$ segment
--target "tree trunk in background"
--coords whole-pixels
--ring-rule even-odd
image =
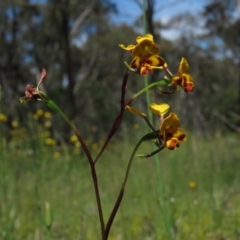
[[[69,0],[62,0],[62,5],[61,9],[62,17],[62,28],[64,45],[65,65],[65,69],[68,79],[68,87],[69,101],[71,104],[71,110],[72,108],[74,113],[74,111],[75,105],[75,97],[73,92],[74,86],[74,81],[72,73],[71,62],[71,57],[70,40],[69,21],[69,14],[68,10],[69,4]],[[72,115],[73,113],[70,113]]]
[[[239,57],[238,62],[239,67],[238,68],[238,98],[239,114],[240,117],[240,42],[238,42],[238,46],[239,50],[238,53]],[[240,0],[238,0],[237,3],[238,12],[239,18],[240,20]],[[238,34],[240,37],[240,26],[238,26]],[[240,122],[237,124],[240,125]]]
[[[147,0],[146,13],[147,27],[147,31],[153,35],[155,38],[154,29],[153,17],[154,15],[154,9],[155,1],[153,0]]]

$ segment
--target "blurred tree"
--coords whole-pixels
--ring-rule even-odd
[[[118,14],[115,5],[109,0],[91,0],[87,1],[67,0],[53,0],[39,1],[21,0],[17,1],[7,0],[0,3],[0,82],[3,87],[3,107],[9,115],[25,114],[18,101],[19,97],[23,95],[25,85],[33,82],[38,78],[42,68],[46,68],[48,73],[47,80],[44,84],[49,94],[67,113],[76,123],[81,124],[84,131],[94,131],[96,137],[106,132],[119,108],[121,82],[125,69],[123,62],[125,60],[130,62],[131,56],[117,47],[119,43],[127,44],[134,43],[135,39],[142,24],[142,15],[136,21],[136,25],[131,26],[115,24],[112,21],[113,14]],[[155,39],[160,46],[161,54],[169,64],[173,73],[177,73],[178,63],[183,56],[187,58],[195,81],[196,87],[192,94],[186,94],[181,91],[171,97],[160,95],[156,90],[152,89],[153,101],[161,102],[166,101],[173,105],[173,109],[184,117],[186,123],[196,129],[210,129],[215,123],[214,110],[224,113],[230,110],[234,112],[238,111],[240,98],[239,61],[239,21],[233,13],[237,2],[233,0],[221,1],[211,1],[205,8],[202,15],[187,13],[180,15],[176,15],[166,25],[154,19],[157,0],[146,0],[147,31],[155,35]],[[131,74],[128,86],[128,96],[141,89],[143,85],[142,77],[135,74]],[[178,39],[167,40],[161,37],[161,44],[159,44],[160,32],[163,28],[183,30]],[[152,77],[152,81],[159,79],[162,73],[156,71]],[[136,102],[140,108],[145,104],[145,96]],[[56,121],[56,133],[62,127],[61,121]],[[189,112],[194,114],[194,118],[188,118]],[[134,1],[142,7],[142,1]],[[132,124],[134,120],[126,119]],[[239,89],[235,88],[238,83]]]
[[[181,93],[172,99],[174,108],[182,114],[185,120],[191,111],[194,117],[184,123],[194,126],[194,129],[213,129],[217,118],[214,115],[214,111],[226,112],[230,110],[235,112],[237,108],[237,89],[238,75],[235,73],[238,72],[239,52],[238,35],[239,27],[238,21],[233,13],[237,3],[233,0],[229,1],[213,1],[206,5],[204,10],[201,15],[189,13],[175,15],[164,27],[168,29],[181,31],[179,38],[173,42],[171,53],[167,55],[167,61],[172,65],[176,64],[176,59],[180,60],[183,55],[188,59],[190,66],[190,71],[193,75],[196,86],[191,96]],[[169,53],[170,49],[166,46],[163,51],[163,55],[165,51]]]

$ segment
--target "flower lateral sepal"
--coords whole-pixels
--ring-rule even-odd
[[[139,74],[140,74],[139,69],[136,68],[132,68],[128,63],[124,61],[124,63],[128,69],[129,70],[134,73]]]
[[[140,116],[144,118],[146,117],[146,114],[141,112],[139,109],[132,107],[128,105],[125,107],[125,111],[126,110],[132,113]]]

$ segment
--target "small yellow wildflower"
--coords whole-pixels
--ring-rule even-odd
[[[18,121],[15,120],[11,122],[12,127],[16,128],[16,126],[17,128],[19,124]]]
[[[51,136],[51,132],[49,131],[45,131],[44,133],[43,131],[43,135],[42,133],[43,137],[45,137],[49,138]]]
[[[72,135],[70,138],[70,142],[74,143],[78,141],[78,139],[76,135]]]
[[[192,181],[190,182],[189,182],[188,186],[190,186],[188,187],[192,189],[196,188],[196,183]]]
[[[48,111],[44,113],[44,118],[48,118],[47,119],[51,118],[51,116],[52,116],[50,112],[49,113]]]
[[[56,144],[56,141],[52,138],[48,138],[45,140],[45,144],[50,146],[51,145],[52,146]]]
[[[45,121],[44,124],[45,128],[46,126],[47,128],[52,126],[52,122],[50,121]]]
[[[2,113],[0,113],[0,122],[6,122],[8,119],[6,115]]]
[[[37,115],[42,116],[44,113],[45,112],[41,109],[38,109],[36,112]]]
[[[54,151],[53,157],[55,158],[59,158],[61,155],[62,154],[58,151],[56,151],[55,153]]]
[[[76,142],[74,143],[76,144],[74,144],[76,148],[80,148],[81,147],[81,143],[78,141]]]
[[[136,123],[135,125],[134,123],[134,129],[139,129],[140,128],[140,124]]]

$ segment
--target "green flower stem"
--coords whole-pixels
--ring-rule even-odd
[[[132,98],[134,99],[136,98],[143,93],[146,92],[146,96],[148,96],[147,99],[147,104],[150,105],[150,95],[148,90],[153,87],[155,86],[162,85],[166,85],[166,83],[161,82],[163,81],[159,81],[149,84],[148,86],[148,80],[146,75],[144,78],[144,80],[146,79],[145,87],[141,90],[138,93],[134,94]],[[150,119],[153,117],[149,116]]]
[[[163,216],[163,217],[168,235],[169,239],[172,240],[173,240],[173,235],[172,237],[171,229],[167,213],[167,211],[164,199],[163,189],[163,185],[161,177],[161,171],[158,157],[156,154],[154,160],[155,162],[158,179],[158,181],[159,195],[161,200],[160,202],[162,210]],[[143,24],[144,34],[148,33],[147,32],[147,28],[146,9],[146,0],[143,0]],[[146,100],[149,107],[150,104],[150,96],[149,91],[147,88],[146,94]],[[146,89],[148,85],[148,79],[146,75],[144,78],[145,87]],[[153,122],[152,115],[151,111],[148,110],[150,122]]]
[[[53,110],[59,113],[70,126],[72,129],[73,127],[73,125],[67,117],[57,105],[51,100],[47,101],[46,105]]]
[[[146,136],[142,137],[135,147],[133,151],[129,160],[127,168],[123,182],[117,199],[114,206],[107,223],[106,226],[105,234],[106,238],[107,239],[113,222],[117,212],[122,200],[124,194],[125,188],[128,178],[130,170],[134,157],[136,153],[136,152],[142,143],[142,142],[146,141]],[[152,133],[148,135],[151,136],[156,136],[154,135],[156,134],[152,135]]]
[[[78,138],[81,144],[88,159],[91,169],[91,173],[94,185],[94,188],[97,202],[99,217],[101,226],[102,240],[106,240],[105,233],[105,226],[104,222],[102,209],[100,195],[99,191],[97,175],[96,172],[93,159],[92,158],[91,154],[85,142],[73,123],[71,123],[71,122],[58,106],[51,100],[48,100],[46,103],[48,107],[49,107],[53,110],[59,113],[70,126],[74,131]]]

